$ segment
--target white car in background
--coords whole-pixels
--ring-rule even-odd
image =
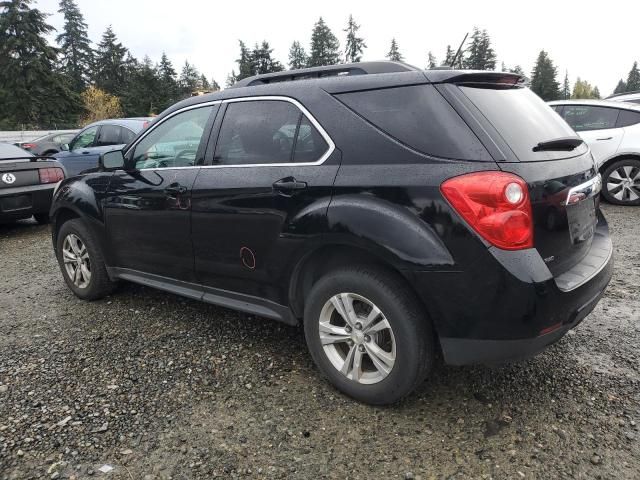
[[[607,100],[619,102],[628,102],[638,104],[640,104],[640,91],[629,92],[616,94],[610,96],[605,99]]]
[[[549,102],[550,106],[571,126],[590,147],[602,175],[603,183],[602,195],[609,202],[622,205],[640,205],[640,105],[624,102],[601,100],[563,100]]]

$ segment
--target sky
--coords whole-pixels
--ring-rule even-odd
[[[500,66],[503,60],[508,67],[519,65],[529,74],[540,50],[546,49],[558,69],[558,79],[561,83],[567,70],[572,85],[577,76],[598,86],[603,96],[612,93],[619,79],[626,77],[634,61],[640,61],[639,22],[640,0],[607,3],[569,0],[539,0],[535,2],[471,1],[349,1],[324,0],[316,2],[297,0],[272,1],[142,0],[77,0],[89,29],[90,40],[98,44],[105,29],[111,24],[119,39],[138,59],[148,55],[155,63],[165,51],[178,72],[186,60],[195,65],[198,70],[224,86],[227,76],[237,65],[239,38],[249,45],[266,39],[274,50],[273,55],[286,65],[289,47],[294,40],[300,41],[308,52],[312,27],[321,15],[344,47],[346,25],[349,14],[353,15],[367,44],[363,60],[382,60],[389,49],[391,39],[395,37],[406,62],[425,68],[429,50],[441,61],[449,43],[456,49],[466,33],[476,26],[489,32]],[[60,30],[63,22],[58,10],[58,0],[37,0],[34,5],[51,15],[47,21]],[[614,4],[615,12],[607,6]]]

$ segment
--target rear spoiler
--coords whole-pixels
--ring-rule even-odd
[[[453,70],[436,69],[434,70],[428,70],[424,72],[429,81],[433,83],[449,83],[490,87],[503,88],[518,87],[525,86],[529,83],[527,77],[514,73],[506,72],[484,71],[475,71]]]
[[[0,161],[8,161],[23,160],[27,160],[27,159],[32,162],[36,162],[40,160],[51,161],[51,160],[56,161],[57,161],[55,157],[50,156],[36,155],[28,155],[30,156],[25,156],[5,158],[0,158]]]

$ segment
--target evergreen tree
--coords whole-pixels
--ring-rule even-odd
[[[226,87],[230,87],[234,85],[237,81],[237,76],[234,69],[233,71],[232,69],[231,73],[228,74],[226,81]]]
[[[520,65],[516,65],[514,68],[510,69],[509,70],[510,73],[519,74],[517,75],[525,76],[524,71]]]
[[[626,92],[639,91],[640,89],[640,72],[638,69],[638,64],[636,60],[633,65],[628,75],[626,86]]]
[[[449,67],[453,67],[452,63],[454,59],[455,53],[452,49],[450,45],[447,45],[447,47],[445,57],[441,65]]]
[[[164,51],[160,61],[156,68],[156,76],[158,79],[158,93],[156,101],[158,112],[161,112],[173,104],[179,98],[178,90],[178,86],[176,78],[177,74],[171,62]]]
[[[627,85],[625,81],[621,79],[620,79],[613,93],[616,94],[623,93],[627,91]]]
[[[595,86],[592,93],[592,98],[597,99],[601,99],[601,97],[599,89],[597,86]]]
[[[235,81],[241,80],[248,77],[255,75],[255,65],[253,57],[251,50],[247,47],[244,42],[240,40],[239,42],[240,50],[240,57],[235,61],[238,63],[239,71],[235,77]]]
[[[560,87],[557,78],[557,73],[556,68],[546,52],[543,49],[539,54],[537,61],[532,72],[531,84],[530,89],[540,96],[543,100],[548,101],[555,100],[560,97]]]
[[[68,83],[62,74],[55,70],[57,62],[57,51],[47,43],[46,35],[52,32],[54,28],[46,23],[46,15],[39,10],[30,6],[32,0],[10,0],[0,2],[0,106],[0,123],[10,126],[22,126],[26,128],[40,126],[48,128],[74,123],[81,108],[80,99],[68,87]]]
[[[354,20],[352,14],[349,17],[347,28],[343,31],[347,33],[346,40],[346,45],[345,60],[347,63],[360,62],[364,48],[367,48],[363,38],[356,35],[360,27]]]
[[[69,79],[71,87],[75,92],[80,93],[89,85],[91,73],[93,65],[93,52],[87,32],[87,25],[84,21],[84,18],[77,5],[75,0],[61,0],[59,4],[60,8],[58,12],[63,14],[64,20],[63,32],[56,37],[56,41],[60,47],[62,70]]]
[[[570,98],[571,96],[571,92],[568,75],[568,71],[565,71],[565,75],[561,92],[561,98],[565,100]]]
[[[273,49],[269,45],[268,41],[263,41],[260,46],[256,44],[252,53],[252,61],[254,68],[254,75],[270,73],[282,71],[284,69],[281,63],[277,60],[272,58]]]
[[[200,77],[199,84],[199,88],[205,91],[207,91],[211,90],[211,85],[209,81],[206,76],[203,73]]]
[[[311,39],[311,51],[309,61],[310,67],[340,64],[341,53],[339,50],[339,41],[321,17],[314,26]]]
[[[128,51],[118,40],[110,25],[104,33],[96,51],[95,60],[94,82],[97,87],[107,93],[120,96],[124,93],[127,64],[126,58]]]
[[[289,52],[288,58],[289,64],[289,69],[293,70],[298,69],[305,68],[307,65],[309,60],[307,55],[304,49],[298,41],[294,41],[291,46]]]
[[[471,44],[466,50],[466,56],[463,61],[464,68],[475,70],[494,70],[496,65],[496,55],[491,46],[490,38],[486,30],[481,30],[476,27],[474,27],[471,39]]]
[[[396,38],[392,38],[390,49],[386,56],[389,60],[394,61],[402,61],[403,57],[399,50],[398,45],[395,39]]]
[[[157,73],[157,70],[148,56],[145,56],[141,64],[131,57],[127,59],[126,89],[121,99],[123,109],[126,116],[147,116],[159,113],[163,109],[161,105],[161,79]]]
[[[200,84],[200,74],[196,68],[187,61],[185,63],[182,69],[180,77],[178,82],[180,91],[182,97],[186,97],[190,96],[193,92],[199,88]]]
[[[435,56],[430,50],[428,53],[428,57],[427,68],[429,69],[433,69],[437,67],[437,61]]]
[[[215,92],[221,90],[221,88],[217,81],[216,82],[215,78],[212,78],[211,83],[211,90]]]

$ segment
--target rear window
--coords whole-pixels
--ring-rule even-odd
[[[617,120],[616,127],[624,127],[634,125],[640,123],[640,112],[633,111],[627,110],[620,110],[620,112]]]
[[[427,155],[451,159],[491,161],[492,159],[484,147],[462,119],[436,89],[430,85],[418,85],[348,93],[336,95],[338,99],[372,124],[393,138],[411,148]]]
[[[547,160],[571,157],[586,152],[586,146],[581,146],[571,152],[563,151],[546,151],[534,152],[533,148],[539,143],[564,137],[575,137],[576,133],[571,129],[568,124],[534,93],[529,88],[519,88],[499,89],[464,86],[460,86],[461,90],[476,106],[495,128],[521,161]]]

